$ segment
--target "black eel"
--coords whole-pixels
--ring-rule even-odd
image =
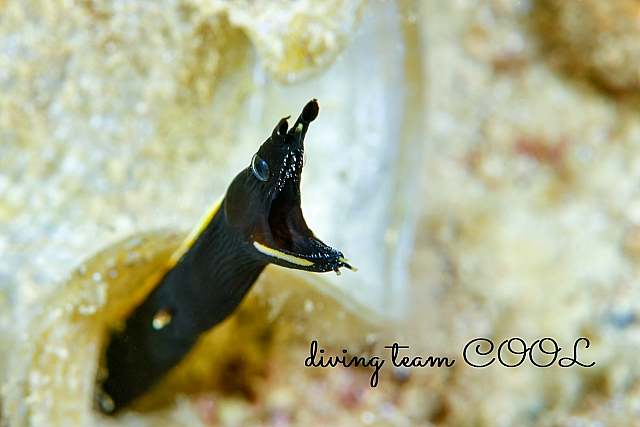
[[[106,349],[107,378],[99,379],[97,405],[104,413],[116,413],[148,390],[189,352],[201,334],[218,324],[235,310],[267,264],[271,263],[290,268],[318,272],[338,271],[342,267],[352,268],[340,252],[324,244],[307,226],[301,210],[300,179],[303,166],[304,138],[310,124],[320,112],[316,99],[307,104],[292,128],[288,129],[288,117],[281,120],[253,157],[250,165],[239,173],[231,183],[223,200],[214,207],[183,245],[183,253],[146,298],[124,322],[124,327],[112,333]]]

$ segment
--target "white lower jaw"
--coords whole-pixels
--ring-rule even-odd
[[[314,263],[305,259],[297,257],[293,255],[282,252],[276,249],[270,248],[261,244],[257,242],[252,243],[256,249],[260,252],[268,256],[282,260],[288,262],[292,264],[299,265],[305,267],[313,265]]]

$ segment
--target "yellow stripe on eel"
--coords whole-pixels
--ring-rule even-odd
[[[130,300],[136,304],[131,303],[128,307],[121,310],[116,317],[119,321],[130,315],[132,310],[139,305],[160,282],[164,277],[179,261],[182,257],[190,248],[198,237],[206,227],[219,209],[224,198],[223,194],[201,218],[200,220],[169,258],[163,266],[147,277],[141,286],[131,295]]]
[[[171,255],[169,262],[169,267],[173,267],[177,263],[193,244],[198,237],[209,223],[218,210],[224,198],[223,194],[201,218],[200,220],[193,228],[177,250]]]
[[[288,254],[282,252],[265,246],[257,242],[253,242],[254,246],[257,250],[266,255],[274,257],[285,261],[294,264],[302,266],[309,266],[313,265],[313,262]]]

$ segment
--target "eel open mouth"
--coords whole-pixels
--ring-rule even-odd
[[[300,206],[300,179],[303,166],[303,140],[309,125],[318,115],[318,103],[314,100],[307,104],[293,127],[287,132],[286,118],[282,119],[274,131],[271,140],[286,150],[282,159],[276,182],[267,199],[266,211],[267,223],[262,223],[258,233],[260,241],[254,242],[254,246],[261,252],[273,258],[271,262],[289,267],[319,272],[334,271],[340,275],[339,268],[344,267],[355,270],[352,266],[348,264],[342,253],[330,247],[317,238],[307,225]]]
[[[344,267],[355,270],[347,261],[340,252],[325,244],[314,235],[307,225],[300,206],[300,175],[303,161],[301,152],[290,152],[285,158],[283,169],[280,174],[278,182],[272,192],[268,209],[267,222],[268,226],[264,233],[262,240],[270,243],[266,245],[258,243],[257,249],[266,254],[285,262],[286,266],[307,270],[319,272],[334,271],[339,274],[339,268]]]

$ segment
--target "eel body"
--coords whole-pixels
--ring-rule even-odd
[[[301,211],[300,179],[303,166],[304,140],[309,125],[318,115],[319,109],[316,99],[306,105],[293,127],[289,128],[287,118],[283,118],[253,157],[249,166],[238,174],[230,185],[224,198],[211,209],[172,256],[165,267],[149,277],[143,289],[151,288],[150,292],[111,335],[106,348],[105,359],[106,370],[97,377],[96,405],[105,413],[114,413],[125,407],[152,387],[191,350],[202,334],[232,314],[265,267],[271,263],[294,269],[318,272],[338,271],[343,267],[352,268],[340,252],[326,245],[308,228]]]

